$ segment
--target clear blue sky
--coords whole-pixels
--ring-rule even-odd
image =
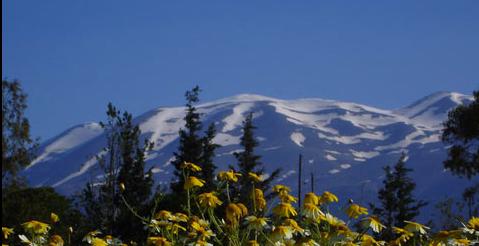
[[[136,115],[156,107],[183,104],[183,92],[198,83],[204,90],[202,97],[203,101],[244,93],[253,93],[282,98],[318,97],[357,102],[383,108],[398,108],[421,97],[440,90],[470,93],[479,87],[479,0],[464,1],[340,1],[169,1],[33,1],[11,0],[2,2],[2,77],[12,79],[17,78],[22,81],[29,98],[28,115],[32,124],[33,135],[46,139],[78,123],[103,120],[106,104],[110,101]]]

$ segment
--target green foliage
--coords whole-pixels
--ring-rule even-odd
[[[179,134],[179,144],[178,151],[174,153],[175,160],[172,163],[175,168],[174,174],[176,179],[171,183],[171,188],[175,194],[179,194],[183,193],[184,176],[181,170],[181,165],[185,162],[190,162],[199,166],[203,169],[197,174],[198,178],[205,180],[206,184],[202,190],[211,189],[214,185],[214,173],[216,169],[216,166],[213,161],[214,155],[214,151],[220,146],[213,143],[212,141],[216,134],[216,131],[213,123],[209,126],[203,137],[200,136],[200,132],[202,128],[202,123],[200,119],[200,114],[194,105],[199,102],[199,98],[200,88],[197,86],[185,93],[186,103],[186,114],[184,118],[185,122],[184,128],[180,129]]]
[[[36,141],[31,138],[30,133],[30,125],[28,120],[24,114],[27,107],[26,101],[27,97],[18,81],[12,81],[2,80],[2,187],[11,183],[16,183],[21,181],[17,175],[20,170],[29,164],[34,157],[34,151],[37,145]]]
[[[460,105],[448,113],[448,118],[444,123],[444,130],[442,135],[442,139],[444,142],[452,145],[448,152],[449,156],[447,160],[444,163],[445,168],[451,170],[454,174],[471,178],[479,173],[479,91],[474,91],[474,101],[467,105]]]
[[[427,203],[423,201],[414,199],[413,192],[416,186],[415,182],[407,175],[414,170],[405,167],[405,156],[403,153],[400,158],[393,168],[392,170],[390,166],[384,167],[385,174],[385,178],[383,182],[384,186],[378,191],[378,198],[382,206],[373,208],[373,213],[379,216],[387,227],[384,231],[381,236],[384,239],[391,240],[394,236],[392,230],[392,226],[400,227],[404,227],[404,221],[412,221],[419,213],[420,208],[426,205]]]
[[[107,123],[101,123],[107,135],[107,146],[104,150],[105,155],[97,157],[104,172],[105,179],[103,184],[96,187],[89,183],[83,192],[82,198],[85,211],[93,229],[100,229],[105,232],[112,234],[122,235],[123,241],[143,241],[146,237],[146,232],[143,228],[143,224],[135,218],[132,209],[137,213],[145,214],[149,209],[151,193],[151,189],[153,182],[151,170],[145,173],[145,153],[151,148],[152,143],[146,142],[140,145],[140,138],[141,132],[138,126],[133,124],[132,119],[132,115],[127,112],[122,113],[118,110],[110,103],[107,112]],[[120,188],[121,185],[126,188],[122,191]],[[125,206],[127,202],[129,207]]]
[[[69,227],[72,227],[78,236],[71,238],[72,242],[80,242],[82,234],[86,233],[84,226],[83,218],[81,214],[74,206],[73,201],[55,192],[53,188],[48,187],[36,188],[15,188],[11,187],[2,191],[2,226],[15,227],[15,231],[21,232],[23,230],[18,226],[26,221],[37,220],[47,223],[52,223],[50,218],[52,212],[59,216],[61,223],[55,227],[53,233],[63,235],[69,235]]]
[[[253,115],[251,112],[245,119],[242,126],[243,134],[240,143],[243,148],[243,151],[234,153],[235,158],[237,159],[238,171],[242,175],[239,180],[232,188],[235,190],[236,198],[233,200],[237,200],[245,204],[248,204],[251,209],[251,201],[250,197],[253,190],[253,185],[251,181],[248,177],[248,173],[253,172],[259,175],[264,175],[265,170],[260,160],[260,156],[255,154],[255,149],[259,144],[254,135],[254,129],[257,129],[253,124]],[[255,187],[267,191],[271,183],[280,173],[280,169],[276,169],[267,179],[255,185]]]

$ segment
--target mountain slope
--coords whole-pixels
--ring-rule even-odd
[[[408,156],[407,165],[415,169],[413,174],[418,186],[418,194],[425,199],[435,199],[442,198],[446,192],[455,193],[462,191],[468,181],[454,177],[442,168],[442,162],[446,156],[446,147],[440,142],[441,124],[446,118],[448,111],[459,104],[471,102],[472,97],[455,93],[439,92],[426,97],[406,107],[396,110],[385,110],[359,104],[329,100],[315,99],[283,100],[261,96],[244,94],[198,105],[198,109],[202,113],[204,125],[214,123],[219,131],[214,141],[222,146],[217,152],[216,162],[220,169],[226,169],[228,165],[235,162],[232,154],[239,149],[242,121],[247,113],[254,112],[254,123],[257,127],[256,135],[260,143],[258,151],[268,172],[280,167],[283,171],[279,181],[296,188],[297,180],[296,174],[298,154],[302,153],[304,161],[304,186],[309,192],[310,172],[315,174],[315,191],[330,190],[346,198],[350,197],[360,202],[374,201],[377,189],[381,184],[383,176],[382,166],[395,163],[403,151]],[[24,172],[31,184],[52,186],[62,193],[71,194],[82,189],[87,181],[101,182],[101,175],[95,156],[100,155],[105,143],[103,131],[97,123],[89,123],[74,127],[41,145],[38,157]],[[148,168],[152,168],[158,184],[168,185],[172,177],[172,168],[170,161],[178,143],[178,131],[183,125],[184,107],[163,108],[152,110],[134,119],[140,126],[143,138],[155,142],[154,148],[147,157]]]

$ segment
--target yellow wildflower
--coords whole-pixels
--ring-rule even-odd
[[[240,173],[236,173],[232,170],[228,170],[230,171],[222,171],[218,173],[218,177],[221,181],[236,182],[238,181],[238,177],[242,176],[241,175]]]
[[[462,239],[453,239],[454,244],[452,245],[463,246],[467,246],[472,245],[470,240],[469,240],[465,238],[460,238]]]
[[[247,242],[247,246],[260,246],[260,244],[255,240],[251,240]]]
[[[307,203],[311,203],[315,205],[318,205],[319,203],[319,198],[315,193],[311,192],[310,192],[306,194],[304,200],[305,205]]]
[[[240,204],[229,203],[231,204],[228,204],[225,210],[226,217],[226,221],[230,224],[234,226],[238,224],[240,218],[244,216],[244,210],[238,205]]]
[[[148,237],[147,241],[147,245],[156,246],[168,246],[172,245],[166,238],[162,237]]]
[[[469,221],[467,225],[467,228],[472,229],[478,231],[479,231],[479,217],[472,217]]]
[[[156,212],[155,219],[165,220],[169,220],[173,218],[173,216],[171,212],[166,210],[160,210],[157,214]]]
[[[253,229],[258,231],[263,229],[263,228],[267,226],[267,224],[268,218],[263,217],[249,216],[245,218],[246,222],[246,223],[248,226],[248,228]]]
[[[286,203],[297,202],[297,198],[287,193],[283,192],[281,193],[279,193],[279,197],[281,201],[281,202]]]
[[[278,193],[289,193],[291,191],[290,188],[284,185],[275,185],[273,188],[273,192]]]
[[[382,245],[382,243],[375,240],[372,236],[365,234],[361,236],[361,246],[378,246]]]
[[[409,231],[414,233],[415,232],[419,232],[421,234],[427,234],[426,229],[430,229],[430,228],[418,223],[409,221],[404,221],[406,224],[407,225],[403,228]]]
[[[56,223],[60,220],[58,215],[54,213],[52,213],[50,214],[50,218],[52,222],[52,223]]]
[[[61,236],[57,235],[54,235],[50,238],[48,246],[62,246],[64,245],[64,241]]]
[[[312,203],[306,203],[303,205],[303,209],[302,213],[306,218],[315,219],[315,220],[319,218],[319,216],[324,215],[324,214],[317,206]]]
[[[202,168],[195,164],[190,162],[183,162],[181,166],[182,169],[187,169],[193,172],[198,172],[202,170]]]
[[[12,228],[2,227],[2,231],[4,238],[4,239],[8,239],[9,235],[13,234],[14,232],[14,230]]]
[[[283,225],[288,226],[290,226],[293,230],[295,232],[303,233],[304,231],[304,229],[300,227],[296,221],[292,219],[286,219],[283,223]]]
[[[296,216],[297,214],[297,213],[293,206],[289,203],[285,203],[281,202],[274,208],[273,209],[273,213],[278,216],[280,217],[284,217],[288,218],[292,216]]]
[[[93,246],[108,246],[108,243],[104,240],[100,238],[96,237],[94,237],[93,239],[92,237],[91,244]]]
[[[185,182],[184,185],[184,189],[187,190],[188,190],[194,187],[200,187],[204,186],[205,182],[205,181],[194,176],[189,176]]]
[[[188,220],[188,216],[186,214],[180,213],[176,213],[172,216],[171,220],[175,222],[187,222]]]
[[[214,208],[222,204],[222,203],[216,195],[215,196],[213,192],[209,192],[207,193],[203,193],[198,196],[198,198],[200,205],[204,208]]]
[[[291,239],[293,235],[293,231],[291,227],[287,226],[276,226],[278,227],[274,227],[271,235],[271,239],[276,242],[278,241]]]
[[[365,215],[369,214],[367,208],[361,207],[360,205],[352,203],[348,208],[347,207],[346,214],[351,218],[357,219],[360,215],[364,214]]]
[[[249,171],[248,176],[253,182],[258,183],[263,181],[263,179],[262,175],[259,175],[255,173],[251,172],[250,173]]]
[[[26,231],[28,231],[35,234],[45,234],[49,231],[50,227],[48,224],[34,220],[32,220],[30,221],[22,224],[22,225]]]
[[[266,200],[262,197],[255,199],[255,204],[257,209],[261,211],[265,209],[266,207]]]
[[[372,229],[374,232],[378,233],[382,231],[385,227],[383,224],[381,224],[377,216],[371,216],[364,219],[363,219],[362,223],[364,227],[368,227]]]
[[[328,191],[325,191],[320,197],[319,203],[320,202],[321,204],[325,203],[338,202],[339,200],[337,196],[332,193]]]

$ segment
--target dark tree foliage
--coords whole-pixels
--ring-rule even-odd
[[[452,144],[452,147],[448,151],[449,157],[444,163],[445,168],[451,170],[454,174],[467,177],[469,179],[474,176],[479,172],[479,91],[474,91],[474,101],[467,105],[460,105],[448,113],[448,118],[444,123],[444,130],[442,135],[442,139],[445,143]]]
[[[419,213],[420,208],[426,205],[427,203],[421,200],[416,200],[413,194],[416,185],[412,179],[407,175],[414,170],[405,167],[405,155],[403,154],[393,168],[388,166],[384,167],[385,175],[384,186],[378,191],[378,198],[382,206],[373,208],[373,213],[379,216],[387,227],[382,233],[381,237],[386,240],[390,240],[394,238],[392,230],[392,226],[401,227],[405,225],[404,220],[412,221]]]
[[[124,241],[143,241],[146,237],[146,232],[142,223],[133,213],[130,209],[134,209],[134,212],[147,215],[153,181],[151,171],[145,172],[145,154],[151,148],[152,144],[147,141],[140,145],[140,138],[141,132],[138,126],[133,124],[131,115],[127,112],[122,113],[109,103],[107,113],[108,118],[106,123],[101,123],[107,135],[107,146],[104,150],[105,155],[99,157],[99,162],[105,174],[105,180],[98,188],[88,185],[84,191],[83,195],[83,199],[85,211],[94,228],[100,228],[104,231],[116,235],[120,235]],[[125,188],[123,191],[119,188],[121,183]],[[126,207],[127,202],[130,208]]]
[[[248,173],[253,172],[262,175],[266,172],[260,160],[260,156],[255,154],[255,148],[259,145],[254,136],[254,129],[257,129],[253,124],[253,114],[250,112],[243,122],[243,128],[242,126],[243,134],[240,143],[243,148],[243,151],[234,153],[235,158],[237,159],[238,171],[242,175],[239,179],[236,185],[233,186],[236,196],[235,200],[237,200],[245,204],[248,204],[251,208],[250,197],[253,190],[253,185],[251,181],[248,177]],[[271,183],[280,173],[280,169],[276,169],[269,177],[262,182],[254,186],[265,191],[267,191]]]
[[[204,137],[199,136],[202,128],[202,124],[200,118],[200,114],[194,105],[199,102],[199,98],[200,88],[197,86],[185,93],[186,102],[186,114],[184,118],[185,122],[185,126],[179,132],[179,144],[178,151],[174,153],[175,160],[171,163],[174,165],[175,169],[174,173],[175,177],[171,184],[171,188],[176,195],[177,193],[180,200],[184,191],[183,190],[184,179],[181,165],[185,162],[190,162],[196,164],[202,168],[202,171],[195,175],[206,181],[205,188],[210,188],[214,186],[214,174],[216,167],[213,162],[214,150],[220,146],[213,143],[212,141],[215,136],[216,132],[213,124],[210,125],[206,132]]]
[[[462,195],[463,196],[463,200],[467,208],[468,216],[469,218],[474,217],[478,217],[479,215],[479,183],[477,183],[472,186],[465,189]]]
[[[30,164],[34,157],[34,151],[37,145],[35,140],[32,139],[30,135],[30,124],[24,113],[27,107],[27,96],[24,92],[19,82],[15,80],[13,81],[2,80],[2,187],[15,183],[18,184],[23,182],[17,175],[20,170]]]
[[[75,208],[71,200],[55,192],[53,188],[46,187],[40,188],[10,188],[2,192],[2,226],[14,227],[15,232],[22,232],[21,224],[27,221],[36,220],[51,224],[50,215],[52,212],[58,215],[60,219],[59,223],[52,227],[51,234],[60,234],[66,241],[68,233],[68,228],[72,227],[75,232],[72,236],[71,240],[73,245],[80,245],[82,235],[87,232],[83,226],[83,218],[80,212]],[[20,241],[14,241],[15,245],[21,245]],[[18,240],[17,236],[14,240]]]

